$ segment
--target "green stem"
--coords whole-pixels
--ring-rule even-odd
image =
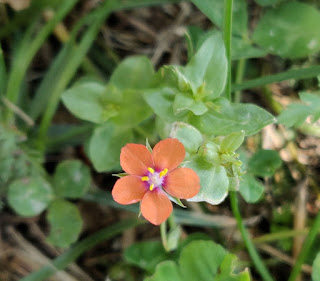
[[[243,58],[239,60],[237,64],[236,74],[235,81],[237,84],[241,83],[243,80],[246,63],[246,59]],[[241,90],[234,92],[234,101],[235,103],[239,103],[241,100]]]
[[[312,66],[310,67],[290,70],[276,74],[271,75],[243,82],[244,83],[233,85],[232,90],[232,91],[236,91],[257,87],[282,81],[292,79],[300,79],[311,78],[315,77],[320,74],[320,65],[315,65],[317,66]]]
[[[253,244],[245,227],[243,221],[242,216],[241,216],[238,204],[237,194],[235,191],[231,191],[230,194],[230,198],[232,211],[237,221],[238,227],[240,231],[245,244],[251,258],[257,270],[265,281],[273,281],[273,279],[268,270],[265,266],[262,260]]]
[[[320,212],[319,212],[307,237],[304,243],[301,251],[298,257],[291,273],[289,277],[288,281],[295,281],[301,270],[301,268],[305,260],[314,241],[317,235],[320,228]]]
[[[167,229],[166,230],[167,224],[165,220],[160,226],[160,231],[162,243],[164,248],[166,252],[169,252],[168,244]]]
[[[231,101],[231,74],[232,76],[231,69],[231,62],[232,64],[231,57],[231,48],[232,18],[232,14],[233,0],[225,0],[224,21],[224,41],[226,50],[226,54],[228,65],[228,72],[226,86],[225,91],[225,95],[228,100]]]
[[[99,231],[77,243],[59,257],[54,260],[51,264],[41,268],[40,270],[36,271],[25,277],[19,281],[37,281],[48,280],[50,276],[51,276],[58,271],[63,269],[67,267],[70,263],[75,261],[79,256],[89,249],[104,241],[113,237],[121,233],[127,229],[132,228],[144,222],[136,219],[132,219],[128,220],[125,220],[115,224],[107,227]]]

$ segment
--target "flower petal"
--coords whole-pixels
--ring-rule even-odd
[[[153,224],[158,225],[159,225],[167,219],[170,215],[173,209],[172,203],[171,202],[167,196],[163,191],[159,189],[156,189],[152,191],[147,191],[142,200],[141,205],[141,210],[142,214],[147,220]]]
[[[132,144],[130,143],[125,146],[121,149],[120,160],[120,162],[121,166],[126,173],[134,175],[145,176],[147,172],[147,168],[149,167],[153,167],[153,163],[152,156],[150,152],[147,148],[146,146],[139,144]]]
[[[170,171],[174,169],[184,160],[185,156],[185,149],[183,145],[178,139],[170,138],[161,141],[155,145],[153,149],[152,154],[154,160],[155,168],[158,170],[162,170],[166,168]]]
[[[140,177],[134,176],[130,176],[130,175],[121,178],[117,180],[113,188],[112,193],[113,198],[117,203],[125,205],[132,204],[141,201],[141,200],[148,189],[148,187],[145,183],[141,181]]]
[[[193,169],[187,168],[177,168],[171,172],[166,176],[163,188],[171,195],[178,198],[183,199],[188,199],[193,197],[199,192],[200,188],[200,181],[199,177]]]

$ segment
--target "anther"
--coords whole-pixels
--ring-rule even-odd
[[[145,181],[149,181],[149,177],[145,176],[140,178],[142,179],[140,180]]]
[[[166,167],[164,170],[160,172],[159,177],[161,178],[167,174],[168,170]]]
[[[149,188],[151,192],[154,188],[154,184],[151,184]]]
[[[155,172],[153,168],[149,167],[148,170],[152,175],[154,172]]]

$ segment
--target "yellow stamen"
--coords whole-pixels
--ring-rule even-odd
[[[149,181],[149,177],[145,176],[140,179],[143,181]]]
[[[168,170],[166,167],[164,170],[160,172],[159,177],[161,178],[167,174]]]
[[[149,188],[151,192],[153,190],[154,186],[154,184],[151,184]]]
[[[154,169],[150,167],[149,166],[148,170],[152,175],[154,173]]]

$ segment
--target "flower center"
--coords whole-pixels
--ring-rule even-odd
[[[147,182],[149,185],[149,190],[151,191],[156,187],[160,187],[163,183],[166,173],[167,175],[168,169],[166,168],[160,172],[156,172],[153,168],[149,167],[148,169],[149,173],[145,176],[141,177],[141,180]]]

